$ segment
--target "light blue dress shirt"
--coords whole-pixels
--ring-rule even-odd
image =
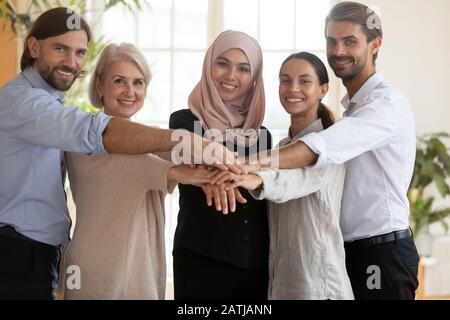
[[[62,151],[78,152],[89,154],[106,154],[102,141],[102,134],[111,118],[103,113],[96,115],[84,113],[79,107],[62,107],[62,93],[50,86],[35,69],[29,68],[0,89],[0,227],[7,225],[13,226],[18,232],[32,239],[52,245],[66,243],[69,238],[70,219],[66,202],[63,183],[63,173],[61,169]]]

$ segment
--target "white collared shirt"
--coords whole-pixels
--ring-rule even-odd
[[[408,228],[409,224],[409,203],[407,197],[407,191],[411,181],[414,167],[416,144],[414,118],[409,105],[403,94],[386,83],[380,73],[376,73],[366,82],[350,101],[348,95],[341,101],[346,110],[343,118],[330,128],[319,133],[313,133],[300,139],[319,156],[318,161],[312,168],[317,168],[329,165],[347,163],[347,168],[342,202],[341,227],[345,242],[370,237]]]

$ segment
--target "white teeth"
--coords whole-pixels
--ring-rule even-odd
[[[224,83],[221,83],[222,87],[226,88],[224,89],[229,89],[231,90],[237,88],[237,86],[232,85]]]
[[[67,76],[71,76],[74,74],[70,72],[66,72],[61,70],[57,70],[57,72],[63,75]]]
[[[135,102],[136,101],[123,100],[119,100],[118,99],[119,103],[130,106],[134,104]]]
[[[287,102],[292,103],[297,103],[305,101],[305,99],[301,98],[286,98]]]

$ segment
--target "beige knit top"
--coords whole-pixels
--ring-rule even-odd
[[[73,237],[66,253],[65,264],[66,268],[74,265],[80,268],[81,289],[65,289],[65,299],[164,299],[166,278],[164,231],[165,220],[164,211],[164,193],[173,191],[176,182],[167,183],[167,171],[173,164],[154,155],[123,155],[89,156],[81,154],[67,153],[66,160],[72,193],[76,207],[76,224]]]

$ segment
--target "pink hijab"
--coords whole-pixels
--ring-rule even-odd
[[[234,142],[243,145],[247,145],[254,142],[258,139],[259,130],[264,118],[265,108],[265,99],[262,72],[263,61],[261,48],[256,40],[248,35],[242,32],[228,30],[221,33],[207,51],[204,61],[202,74],[200,82],[194,88],[189,97],[188,102],[189,107],[193,114],[201,121],[202,125],[205,130],[215,129],[227,136],[229,141],[232,135]],[[214,84],[211,74],[211,67],[218,56],[230,49],[241,49],[246,55],[249,61],[251,72],[251,77],[253,84],[246,94],[230,102],[224,103],[220,97]]]

